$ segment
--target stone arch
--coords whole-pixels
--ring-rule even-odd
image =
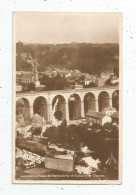
[[[73,94],[69,97],[68,101],[69,111],[69,119],[72,120],[77,120],[81,118],[81,99],[79,95],[77,94]]]
[[[65,106],[66,102],[64,97],[61,95],[57,95],[53,98],[52,103],[52,109],[53,113],[52,113],[54,116],[54,112],[57,111],[57,110],[62,112],[62,119],[65,119],[66,117],[66,110]]]
[[[109,93],[105,91],[101,91],[99,94],[98,99],[99,110],[100,112],[105,108],[109,107],[109,97],[110,99]]]
[[[37,97],[34,101],[33,106],[34,115],[35,114],[39,114],[42,118],[43,116],[45,120],[48,120],[48,109],[47,100],[42,96]]]
[[[118,112],[119,108],[119,90],[115,90],[112,94],[112,105],[114,109],[115,107]]]
[[[96,108],[96,102],[95,95],[91,92],[87,92],[89,93],[85,94],[84,99],[84,112],[85,114],[89,111],[87,110],[94,110],[95,112]]]
[[[17,100],[16,103],[16,115],[19,115],[17,116],[22,115],[24,120],[25,121],[31,120],[30,119],[30,103],[28,99],[24,98],[21,98]]]

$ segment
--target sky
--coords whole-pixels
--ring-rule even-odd
[[[14,12],[14,36],[16,42],[20,41],[24,43],[34,43],[53,44],[70,43],[75,42],[80,43],[84,42],[89,43],[119,43],[119,30],[121,15],[118,13],[73,13],[67,12],[63,13],[39,12],[41,13],[35,12]]]

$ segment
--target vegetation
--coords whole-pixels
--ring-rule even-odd
[[[68,84],[68,83],[65,77],[63,76],[62,78],[59,73],[54,77],[54,76],[50,78],[48,75],[45,75],[40,79],[40,83],[44,85],[45,85],[45,90],[61,90],[67,88]]]
[[[54,113],[55,118],[58,120],[62,120],[62,112],[58,110]]]
[[[28,86],[28,91],[35,91],[35,84],[33,83],[29,83]]]
[[[31,56],[36,58],[39,64],[38,70],[41,71],[45,71],[50,66],[62,69],[62,68],[73,69],[71,70],[77,69],[81,71],[82,72],[86,72],[92,74],[98,74],[104,71],[112,71],[114,68],[114,72],[118,75],[119,60],[118,58],[119,54],[119,45],[117,44],[97,44],[85,43],[73,45],[71,44],[59,44],[55,45],[49,44],[27,44],[27,45],[20,42],[19,41],[16,45],[16,49],[17,57],[16,56],[17,71],[23,70],[27,71],[28,70],[32,70],[32,68],[30,64],[26,61],[24,56],[31,54]]]
[[[61,124],[61,125],[58,126],[58,141],[61,143],[67,143],[67,121],[65,120],[63,120]]]
[[[103,161],[107,160],[107,156],[110,156],[111,151],[115,154],[115,158],[118,159],[118,128],[109,123],[105,124],[102,128],[102,126],[97,126],[96,124],[92,127],[92,131],[88,130],[87,125],[80,124],[78,125],[70,124],[72,125],[67,125],[67,121],[65,119],[58,127],[54,126],[47,128],[43,135],[43,136],[48,138],[47,139],[43,138],[44,139],[40,139],[33,137],[26,139],[22,137],[18,137],[17,139],[16,146],[20,148],[28,150],[38,154],[42,156],[43,155],[44,156],[46,151],[48,150],[48,146],[47,145],[48,141],[62,146],[64,148],[73,149],[77,151],[80,151],[80,147],[83,146],[88,146],[89,150],[97,151],[97,155],[96,157],[94,152],[93,157],[94,158],[98,158],[98,156],[101,161]],[[41,131],[37,129],[38,132],[34,133],[38,135]],[[32,138],[33,142],[31,140]]]
[[[39,127],[34,127],[32,133],[32,134],[37,136],[41,134],[42,128],[41,126],[37,126]]]
[[[67,125],[67,123],[65,119],[58,127],[53,126],[49,127],[43,135],[44,136],[50,138],[48,139],[56,143],[65,144],[63,145],[67,144],[74,147],[74,148],[78,150],[80,147],[81,143],[83,143],[83,145],[86,145],[93,150],[95,148],[99,147],[99,144],[97,143],[101,143],[103,139],[108,138],[118,138],[118,129],[117,127],[113,125],[108,123],[104,126],[102,127],[101,125],[93,123],[95,124],[92,127],[92,131],[88,130],[87,125],[80,124],[78,125],[73,124]]]
[[[16,141],[16,147],[20,147],[18,148],[22,149],[32,152],[41,156],[45,157],[46,151],[47,153],[47,147],[46,149],[45,145],[42,144],[37,142],[29,142],[27,139],[23,138],[17,138]]]
[[[119,67],[115,66],[113,69],[113,72],[115,76],[117,76],[118,79],[119,77]]]
[[[56,126],[52,126],[46,129],[46,134],[45,132],[44,136],[49,138],[49,140],[57,142],[58,140],[58,130]]]

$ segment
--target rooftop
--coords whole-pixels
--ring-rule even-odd
[[[119,112],[118,111],[114,113],[110,116],[113,118],[119,118]]]
[[[86,115],[89,116],[91,116],[97,118],[102,118],[106,116],[106,114],[100,112],[96,112],[92,110],[89,110]]]
[[[62,159],[69,160],[73,160],[73,155],[69,154],[64,155],[58,154],[60,155],[53,155],[53,158]]]
[[[116,110],[116,108],[108,107],[106,108],[104,108],[103,111],[111,111]]]
[[[31,74],[22,74],[22,78],[30,78],[30,80],[33,76],[33,74],[29,73]]]

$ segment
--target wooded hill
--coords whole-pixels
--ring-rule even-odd
[[[61,69],[65,68],[73,70],[77,69],[83,72],[91,74],[98,74],[104,71],[108,71],[111,72],[115,66],[116,67],[118,68],[119,64],[119,44],[100,44],[82,43],[60,44],[23,44],[22,42],[18,42],[16,45],[16,51],[17,55],[16,60],[17,71],[23,71],[32,70],[32,69],[31,65],[27,63],[25,59],[21,56],[24,54],[31,53],[32,57],[36,58],[39,64],[38,70],[41,71],[46,71],[48,67],[60,68]]]

